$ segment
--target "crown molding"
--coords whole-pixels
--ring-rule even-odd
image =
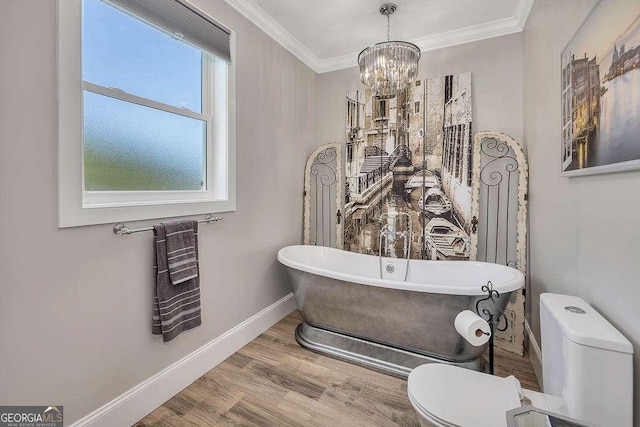
[[[535,0],[519,0],[516,5],[516,9],[514,13],[514,17],[522,31],[523,31],[525,27],[533,6]]]
[[[317,73],[329,72],[356,66],[358,52],[321,60],[261,8],[252,0],[224,0],[231,6],[257,26]],[[492,38],[520,32],[524,29],[527,20],[535,0],[517,0],[514,16],[507,18],[415,39],[409,41],[415,44],[424,52]]]
[[[322,61],[276,21],[252,0],[225,0],[225,2],[254,24],[317,73],[320,73],[321,65]]]
[[[430,51],[454,46],[500,36],[516,33],[522,31],[522,27],[518,23],[515,17],[511,17],[477,25],[415,39],[409,41],[419,47],[422,52]],[[319,72],[323,73],[356,66],[357,62],[357,53],[354,53],[346,55],[327,59],[321,62]]]

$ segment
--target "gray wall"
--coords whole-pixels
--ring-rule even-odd
[[[524,33],[524,129],[530,164],[530,228],[531,294],[532,308],[529,319],[536,338],[540,339],[538,303],[540,292],[562,293],[580,296],[590,303],[620,330],[635,345],[635,425],[640,426],[640,269],[639,255],[640,228],[638,224],[640,171],[568,179],[560,176],[561,113],[560,92],[560,53],[594,4],[596,0],[576,0],[569,2],[553,0],[536,0]]]
[[[460,72],[472,72],[472,85],[474,130],[497,130],[507,133],[519,142],[523,140],[522,123],[522,34],[514,34],[434,51],[423,52],[419,66],[419,78],[437,77]],[[317,83],[318,143],[344,142],[346,121],[346,92],[360,88],[358,67],[320,74]]]
[[[0,340],[0,404],[64,404],[67,423],[82,417],[291,292],[276,258],[278,248],[301,241],[303,174],[305,161],[316,142],[315,73],[221,0],[199,0],[194,2],[237,32],[237,165],[238,177],[237,212],[224,215],[224,222],[202,226],[200,241],[203,325],[166,345],[150,333],[151,303],[151,233],[115,238],[111,229],[113,224],[57,230],[56,5],[54,0],[3,0],[0,12]]]
[[[317,75],[220,0],[195,0],[197,4],[237,32],[238,50],[238,210],[219,224],[203,226],[201,236],[203,326],[166,345],[150,334],[151,276],[150,234],[115,238],[109,225],[60,230],[56,228],[56,17],[54,0],[11,0],[0,9],[0,339],[0,385],[0,404],[40,404],[51,402],[64,405],[68,423],[83,416],[289,293],[289,288],[275,259],[277,248],[301,241],[302,177],[305,159],[317,142],[344,141],[345,92],[359,87],[357,68]],[[527,144],[530,159],[531,253],[532,307],[529,319],[539,340],[538,297],[542,291],[581,295],[614,323],[637,347],[640,342],[640,264],[637,259],[640,229],[635,222],[640,205],[636,190],[640,185],[640,172],[569,179],[560,177],[558,154],[560,145],[559,53],[596,0],[537,0],[525,33],[496,38],[422,54],[420,78],[469,71],[473,72],[474,128],[500,130]],[[636,356],[636,372],[640,371],[640,357]],[[640,427],[640,414],[636,409],[636,425]],[[636,374],[636,396],[640,395]]]

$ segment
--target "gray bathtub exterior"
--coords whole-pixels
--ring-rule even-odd
[[[287,267],[289,277],[295,299],[304,321],[296,330],[296,338],[299,344],[308,349],[399,376],[406,377],[412,369],[422,364],[434,362],[448,363],[480,371],[486,370],[483,356],[488,344],[478,347],[472,346],[455,331],[454,322],[456,315],[467,308],[475,312],[476,302],[483,296],[452,295],[393,289],[354,283],[317,275]],[[503,310],[511,296],[510,292],[501,295],[496,303]],[[488,309],[497,316],[497,310],[488,302],[482,302],[480,308]]]

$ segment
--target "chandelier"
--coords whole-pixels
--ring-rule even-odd
[[[362,50],[358,56],[358,62],[360,70],[360,78],[363,84],[372,89],[382,98],[392,98],[416,78],[418,70],[418,62],[421,56],[420,49],[412,43],[400,41],[390,41],[390,16],[397,8],[396,4],[388,3],[380,7],[379,12],[387,17],[387,41],[374,44]]]

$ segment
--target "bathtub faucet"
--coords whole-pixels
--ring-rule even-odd
[[[379,251],[380,279],[384,278],[382,265],[383,249],[387,252],[392,251],[391,257],[395,254],[394,249],[394,245],[397,238],[403,238],[403,257],[406,258],[405,281],[407,280],[408,276],[409,262],[411,249],[412,233],[412,220],[409,214],[404,212],[398,213],[394,213],[394,215],[387,215],[387,221],[382,220],[385,215],[380,216],[381,226],[379,236]],[[398,231],[396,226],[397,220],[400,216],[405,216],[407,223],[407,231]]]
[[[380,251],[380,255],[382,255],[383,249],[388,252],[390,246],[393,245],[398,238],[402,238],[404,242],[403,249],[403,258],[409,258],[410,254],[411,236],[411,230],[403,231],[397,231],[394,225],[387,223],[381,227],[380,234],[380,243],[379,247]]]
[[[397,231],[392,228],[389,224],[385,224],[382,228],[380,232],[382,237],[385,241],[385,245],[393,244],[399,238],[404,238],[406,243],[408,236],[408,231]],[[403,257],[406,257],[407,246],[405,242],[405,249]]]

